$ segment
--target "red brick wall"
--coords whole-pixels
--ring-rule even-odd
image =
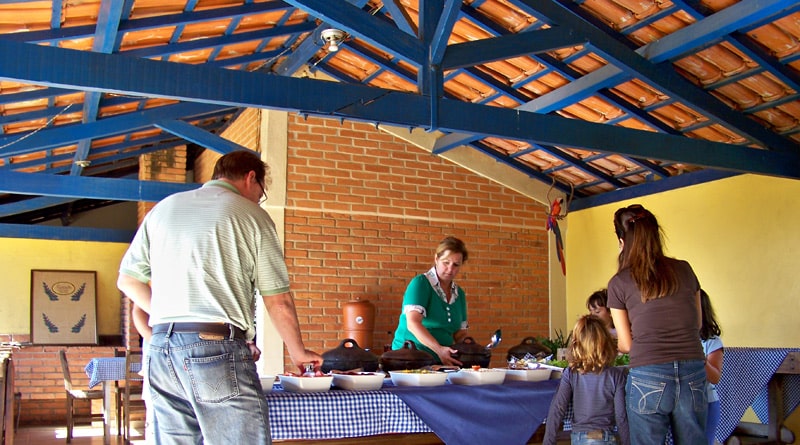
[[[53,424],[66,425],[66,400],[63,379],[58,352],[61,348],[66,349],[73,385],[77,388],[88,388],[88,378],[84,370],[85,365],[94,357],[114,356],[114,347],[105,347],[28,346],[13,353],[16,391],[21,393],[20,425],[46,425]],[[93,401],[93,412],[102,412],[102,401]],[[81,411],[88,412],[89,406],[87,401]],[[98,386],[92,389],[102,388]]]
[[[492,356],[492,367],[504,364],[506,350],[528,336],[547,335],[549,318],[547,244],[544,207],[525,197],[363,123],[292,116],[289,124],[288,201],[286,216],[286,255],[304,337],[309,347],[320,352],[336,347],[343,337],[342,306],[353,298],[369,299],[376,307],[374,342],[376,349],[389,342],[397,322],[405,286],[412,277],[432,267],[434,251],[440,239],[452,234],[464,240],[471,254],[457,281],[467,292],[471,336],[480,344],[488,343],[492,331],[502,327],[505,340]]]

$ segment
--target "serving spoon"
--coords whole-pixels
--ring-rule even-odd
[[[502,339],[502,334],[501,329],[497,329],[493,334],[491,337],[490,343],[486,347],[489,349],[495,348],[501,341]]]

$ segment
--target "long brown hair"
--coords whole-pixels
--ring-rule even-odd
[[[594,315],[584,315],[578,319],[572,333],[572,342],[569,348],[569,368],[582,373],[597,373],[613,364],[617,355],[617,347],[604,322]]]
[[[701,289],[700,292],[700,296],[702,315],[702,323],[700,331],[700,336],[702,340],[707,340],[712,337],[721,335],[721,329],[716,319],[715,313],[709,297],[705,290]]]
[[[675,272],[667,261],[663,251],[663,233],[654,215],[641,205],[636,204],[616,210],[614,218],[614,226],[617,237],[623,241],[623,248],[619,254],[618,271],[628,268],[635,283],[641,293],[643,302],[663,297],[677,291],[679,283]]]

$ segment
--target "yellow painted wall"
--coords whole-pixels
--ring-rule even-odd
[[[120,261],[129,244],[123,243],[0,238],[0,268],[4,277],[0,293],[4,304],[0,306],[0,334],[11,333],[30,333],[30,277],[32,269],[55,270],[84,270],[97,272],[97,305],[98,335],[120,335],[120,294],[116,287],[117,272]]]
[[[667,254],[690,262],[703,287],[710,295],[723,330],[722,341],[728,346],[800,347],[800,325],[797,313],[800,289],[800,208],[797,198],[800,194],[800,181],[750,175],[743,175],[637,199],[570,213],[566,245],[568,262],[567,291],[567,319],[565,325],[571,325],[578,315],[585,313],[585,300],[592,291],[605,286],[616,269],[617,241],[613,231],[613,214],[616,209],[635,202],[643,205],[655,214],[665,233]]]
[[[693,267],[704,289],[709,293],[723,331],[722,339],[725,346],[755,347],[800,347],[800,326],[798,313],[800,292],[800,206],[797,198],[800,194],[800,181],[751,175],[743,175],[672,191],[570,213],[566,243],[567,273],[567,318],[560,323],[553,319],[554,327],[572,327],[576,318],[586,312],[585,301],[592,291],[606,286],[609,279],[616,271],[617,242],[613,229],[613,214],[618,208],[634,203],[642,204],[654,213],[664,230],[667,255],[688,260]],[[795,412],[786,424],[791,430],[800,431],[800,412]],[[748,412],[744,420],[754,421],[755,416]]]

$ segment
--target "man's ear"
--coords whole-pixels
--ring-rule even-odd
[[[252,170],[248,172],[245,178],[247,181],[251,181],[251,180],[257,183],[258,182],[255,171],[252,171]]]

